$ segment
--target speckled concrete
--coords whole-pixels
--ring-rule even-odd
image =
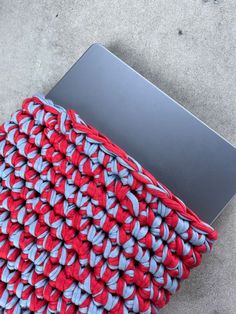
[[[168,1],[164,0],[84,1],[71,1],[1,0],[0,5],[0,122],[4,121],[17,106],[23,98],[37,92],[46,93],[92,43],[99,42],[105,45],[125,61],[179,102],[236,146],[236,35],[236,2],[232,0],[174,0]],[[193,271],[191,278],[183,284],[181,289],[166,308],[160,312],[164,314],[236,314],[236,200],[233,200],[214,225],[219,231],[219,240],[212,253],[205,257],[201,267]]]

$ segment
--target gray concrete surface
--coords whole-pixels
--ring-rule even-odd
[[[46,93],[90,45],[95,42],[103,43],[125,61],[179,102],[231,142],[236,145],[236,20],[236,2],[232,0],[173,0],[169,1],[161,0],[82,1],[44,1],[28,0],[22,1],[0,0],[0,123],[9,117],[11,112],[16,109],[23,98],[37,92]],[[166,314],[236,314],[236,200],[233,200],[214,225],[219,231],[219,240],[211,254],[205,257],[201,266],[193,272],[190,279],[182,284],[182,288],[161,313]]]

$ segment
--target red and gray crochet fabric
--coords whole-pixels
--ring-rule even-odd
[[[210,250],[217,236],[212,227],[203,222],[176,197],[133,159],[106,137],[84,122],[75,111],[64,109],[41,97],[33,97],[24,101],[21,110],[16,111],[8,122],[4,123],[0,130],[0,313],[121,313],[156,313],[168,302],[170,297],[179,287],[181,281],[189,276],[190,269],[200,264],[202,254]]]

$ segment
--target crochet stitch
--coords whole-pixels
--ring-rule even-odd
[[[168,302],[170,297],[179,287],[181,280],[188,277],[192,268],[200,264],[202,254],[210,250],[217,236],[212,227],[202,221],[174,195],[121,149],[92,127],[84,122],[76,112],[62,108],[41,97],[34,97],[24,100],[21,110],[16,111],[8,122],[4,123],[0,130],[0,313],[110,313],[114,314],[139,313],[143,314],[156,313]]]

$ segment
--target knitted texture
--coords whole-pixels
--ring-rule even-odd
[[[84,122],[75,111],[63,109],[40,96],[24,100],[21,110],[16,111],[8,122],[4,123],[0,129],[0,313],[119,313],[157,313],[168,301],[170,297],[179,287],[181,280],[188,277],[192,268],[200,264],[202,254],[210,250],[217,235],[213,228],[203,222],[175,196],[132,158],[98,131]]]

